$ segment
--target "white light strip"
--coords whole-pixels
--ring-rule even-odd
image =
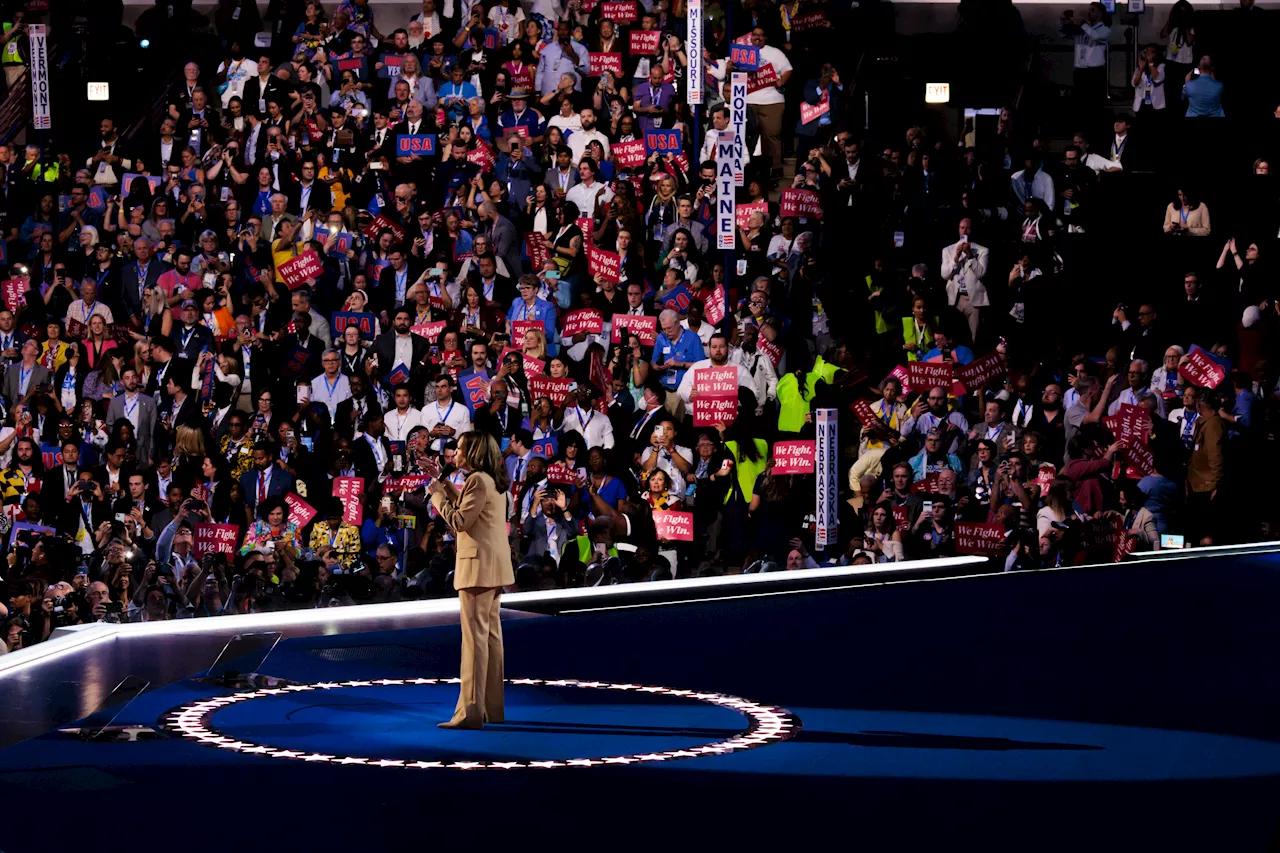
[[[1280,541],[1268,541],[1264,542],[1229,545],[1197,546],[1182,548],[1163,548],[1157,551],[1136,552],[1129,555],[1129,562],[1145,562],[1187,557],[1193,558],[1230,555],[1234,554],[1243,555],[1274,553],[1280,550]]]
[[[637,764],[727,754],[783,742],[798,734],[802,722],[790,711],[725,694],[664,687],[566,679],[550,680],[531,678],[505,679],[508,684],[562,688],[566,687],[644,693],[712,704],[735,711],[749,719],[750,727],[735,736],[699,746],[645,753],[573,759],[494,761],[482,756],[481,760],[460,760],[452,753],[448,761],[324,754],[279,748],[226,736],[213,726],[212,718],[219,710],[233,704],[309,691],[333,691],[345,688],[362,688],[460,684],[461,678],[378,679],[300,684],[229,694],[188,703],[165,714],[165,727],[198,744],[248,755],[305,762],[401,769],[451,769],[466,770],[489,769],[544,769]]]
[[[456,598],[325,608],[121,624],[94,623],[75,627],[29,649],[0,657],[0,676],[41,662],[51,656],[103,639],[169,635],[212,634],[232,634],[255,630],[295,627],[359,629],[359,624],[392,618],[457,613],[459,604]],[[644,593],[675,594],[690,590],[731,589],[793,580],[850,578],[883,575],[886,581],[914,571],[978,566],[987,562],[981,557],[958,557],[861,566],[815,568],[795,571],[662,581],[643,584]],[[505,607],[518,610],[521,606],[571,602],[589,605],[594,602],[606,603],[641,591],[641,585],[625,584],[611,586],[508,594],[501,597]],[[727,594],[719,598],[736,597]]]
[[[77,631],[68,631],[50,639],[0,656],[0,677],[36,664],[45,662],[104,640],[113,639],[119,626],[102,623],[94,623],[82,626]]]

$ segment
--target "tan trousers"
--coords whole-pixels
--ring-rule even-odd
[[[502,722],[504,718],[504,661],[499,598],[501,588],[468,588],[459,591],[462,638],[460,678],[461,682],[460,694],[452,721],[478,725],[484,722]]]
[[[781,139],[785,103],[751,105],[749,108],[756,118],[763,142],[763,148],[772,160],[771,166],[772,170],[780,170],[782,166],[782,144]]]
[[[971,344],[976,345],[979,325],[980,315],[978,306],[973,305],[970,298],[966,293],[958,295],[955,307],[966,319],[971,335]]]

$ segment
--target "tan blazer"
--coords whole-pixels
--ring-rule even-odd
[[[1202,202],[1198,207],[1189,212],[1187,223],[1184,230],[1193,236],[1208,236],[1211,232],[1209,212],[1206,205]],[[1167,233],[1173,231],[1172,227],[1175,222],[1180,223],[1181,217],[1180,210],[1172,203],[1167,206],[1163,230]]]
[[[443,481],[445,491],[432,494],[432,504],[457,536],[457,553],[454,582],[454,589],[501,587],[515,583],[505,519],[506,501],[489,475],[477,472],[469,475],[460,493],[448,480]]]

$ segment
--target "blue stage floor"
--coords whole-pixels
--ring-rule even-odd
[[[1263,851],[1274,838],[1280,815],[1280,693],[1274,670],[1280,651],[1280,557],[1268,556],[1173,561],[1026,575],[984,577],[581,613],[507,622],[507,722],[476,733],[438,730],[456,700],[457,628],[441,627],[284,640],[262,669],[299,687],[210,707],[198,703],[232,694],[189,679],[140,696],[117,722],[171,726],[171,740],[84,744],[51,734],[0,750],[4,853],[68,849],[50,841],[47,821],[11,819],[73,810],[80,819],[102,812],[104,833],[91,833],[94,849],[166,850],[362,850],[375,843],[405,849],[470,839],[482,849],[514,844],[580,849],[605,846],[686,848],[715,842],[746,847],[824,843],[865,850]]]

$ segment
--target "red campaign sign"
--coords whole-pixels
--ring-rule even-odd
[[[599,275],[607,282],[620,283],[620,254],[600,249],[593,245],[589,245],[588,250],[589,273],[593,276]]]
[[[889,376],[897,379],[901,386],[901,390],[904,395],[909,393],[913,390],[910,383],[910,377],[905,367],[898,365],[890,372]]]
[[[652,56],[658,53],[662,32],[657,30],[634,30],[629,33],[630,39],[629,49],[632,56],[648,55]]]
[[[575,223],[582,233],[584,241],[591,235],[594,225],[593,218],[589,215],[579,216],[575,221]]]
[[[777,369],[783,354],[781,347],[776,342],[765,340],[763,337],[758,340],[757,345],[758,350],[768,355],[775,370]],[[710,322],[710,315],[706,317]]]
[[[623,67],[622,54],[617,52],[591,52],[589,56],[589,76],[599,77],[606,71],[611,72],[615,77],[620,77],[623,73]]]
[[[193,533],[193,551],[197,557],[202,557],[206,554],[213,553],[234,554],[239,536],[239,526],[231,524],[201,523],[195,525]]]
[[[318,280],[323,274],[324,270],[322,261],[315,250],[308,250],[280,266],[278,270],[287,287],[291,290],[296,289],[306,283],[307,279]]]
[[[599,335],[603,328],[603,316],[597,309],[579,309],[566,314],[562,319],[562,325],[561,338],[570,338],[583,333]]]
[[[939,492],[939,475],[935,472],[926,475],[923,479],[913,482],[910,487],[910,492],[917,494],[935,494]]]
[[[578,479],[576,470],[561,462],[556,462],[547,466],[546,472],[546,476],[549,483],[558,484],[576,484]]]
[[[551,255],[542,234],[537,232],[529,232],[524,235],[525,248],[530,260],[531,268],[535,273],[541,272]]]
[[[529,376],[528,381],[530,393],[535,400],[544,396],[550,398],[553,405],[558,406],[562,405],[568,393],[568,388],[572,381],[568,378],[555,378],[543,376]]]
[[[658,540],[679,541],[693,541],[694,533],[693,514],[689,512],[673,511],[654,511],[652,515]]]
[[[637,4],[632,0],[609,0],[600,4],[601,6],[602,18],[609,19],[617,23],[633,23],[639,19]]]
[[[537,330],[545,332],[545,326],[543,321],[537,320],[511,320],[512,330],[512,341],[517,342],[522,341],[526,332],[532,330]]]
[[[522,352],[523,369],[526,377],[532,377],[544,375],[545,367],[543,361],[537,357],[531,356]]]
[[[424,487],[428,479],[427,474],[413,474],[397,477],[387,477],[383,485],[384,494],[389,494],[396,491],[403,492],[411,492]]]
[[[757,72],[748,73],[747,88],[748,94],[770,87],[774,87],[778,82],[779,78],[776,71],[771,63],[764,63]]]
[[[851,406],[863,429],[878,436],[892,436],[897,434],[875,412],[867,400],[856,400]]]
[[[699,368],[694,371],[693,386],[694,394],[692,400],[695,426],[709,426],[721,423],[730,423],[736,418],[738,407],[738,366],[729,366],[721,368]]]
[[[1041,463],[1036,476],[1033,482],[1041,488],[1042,494],[1051,486],[1058,473],[1056,466],[1048,463]]]
[[[1119,562],[1127,551],[1126,540],[1122,518],[1105,516],[1091,519],[1085,522],[1083,536],[1085,551],[1085,559],[1089,562]]]
[[[26,279],[8,279],[2,283],[5,308],[15,313],[25,302],[25,295],[29,286]]]
[[[965,365],[957,365],[954,371],[955,380],[962,384],[969,393],[975,392],[979,386],[987,384],[992,380],[1003,376],[1007,370],[1007,363],[1004,355],[997,351],[993,351]]]
[[[1122,440],[1131,445],[1140,444],[1145,446],[1148,442],[1151,429],[1151,423],[1149,415],[1143,408],[1127,404],[1122,404],[1116,414],[1103,417],[1103,424],[1116,440]]]
[[[996,556],[1001,553],[1005,540],[1004,536],[1005,532],[1002,524],[994,523],[956,522],[955,527],[956,551],[962,554],[974,554],[984,556]]]
[[[828,92],[824,90],[820,98],[816,104],[812,104],[802,101],[800,104],[800,115],[802,124],[808,124],[816,120],[821,116],[830,112],[830,102]]]
[[[948,362],[922,362],[916,361],[907,363],[906,368],[909,384],[912,389],[917,390],[922,394],[935,387],[951,388],[953,380],[953,364]]]
[[[1153,476],[1157,474],[1153,455],[1147,446],[1140,444],[1133,444],[1126,448],[1125,453],[1126,466],[1125,470],[1126,476],[1131,479],[1138,480],[1148,476]]]
[[[776,441],[773,448],[774,460],[772,471],[775,474],[811,474],[815,472],[815,441],[811,440]]]
[[[1186,360],[1178,366],[1178,373],[1185,378],[1192,384],[1210,389],[1216,388],[1225,378],[1225,370],[1221,365],[1214,361],[1201,349],[1193,346],[1187,354]]]
[[[484,143],[480,143],[477,148],[467,153],[465,158],[467,162],[474,164],[480,167],[482,171],[487,171],[495,164],[495,158],[491,150]]]
[[[779,214],[783,217],[807,217],[821,221],[823,215],[820,195],[812,190],[793,188],[782,189],[779,205]]]
[[[727,299],[724,286],[721,282],[712,291],[710,298],[704,299],[704,317],[713,326],[718,326],[725,318],[727,307]],[[773,367],[776,367],[776,360]]]
[[[386,229],[391,231],[395,242],[403,242],[405,235],[403,228],[390,220],[386,216],[379,214],[363,229],[362,234],[371,240],[376,240],[378,234],[381,230]]]
[[[342,500],[344,509],[343,520],[349,524],[360,525],[363,519],[364,478],[360,477],[336,477],[333,482],[332,494]]]
[[[807,14],[793,17],[791,20],[791,28],[793,33],[809,31],[822,28],[829,27],[830,23],[826,17],[820,12],[812,12]]]
[[[906,505],[894,506],[892,510],[896,530],[906,532],[910,529],[909,507]]]
[[[432,343],[436,342],[441,334],[446,328],[447,322],[443,320],[439,320],[426,323],[414,325],[410,327],[411,333],[419,335],[425,338]]]
[[[644,346],[652,346],[656,343],[657,329],[657,318],[653,316],[613,314],[612,318],[611,331],[611,343],[624,343],[623,334],[635,334]]]
[[[627,142],[615,143],[611,149],[615,163],[620,168],[631,168],[644,165],[647,157],[645,141],[641,139]]]
[[[748,219],[751,214],[757,212],[761,213],[767,224],[769,217],[768,202],[763,200],[755,203],[737,204],[735,214],[737,228],[743,229],[748,228]]]
[[[300,529],[306,526],[317,514],[317,510],[311,506],[300,496],[295,493],[291,492],[286,495],[285,500],[288,511],[288,520],[293,523]]]

